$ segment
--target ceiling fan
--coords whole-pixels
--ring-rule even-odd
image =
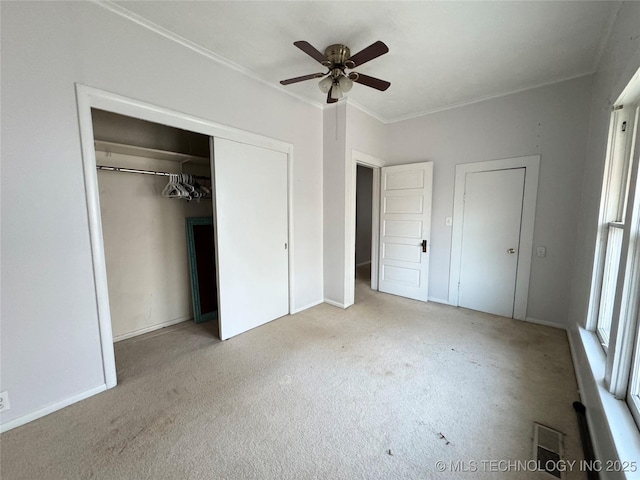
[[[295,41],[294,45],[323,65],[328,68],[328,72],[311,74],[279,81],[283,85],[287,85],[316,78],[325,77],[318,84],[321,91],[327,94],[327,103],[334,103],[353,87],[353,82],[359,83],[378,90],[383,91],[389,88],[390,82],[356,72],[345,73],[345,69],[353,69],[388,52],[388,48],[381,40],[376,42],[352,56],[348,47],[342,44],[334,44],[326,48],[324,54],[305,41]]]

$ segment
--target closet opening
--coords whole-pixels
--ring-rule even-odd
[[[372,259],[373,198],[374,173],[373,169],[363,165],[358,164],[356,171],[356,209],[355,256],[355,273],[356,285],[364,284],[368,287],[371,287]]]
[[[91,112],[93,131],[112,332],[114,343],[156,331],[155,335],[189,327],[197,336],[219,337],[216,256],[213,227],[213,190],[209,136],[92,108]]]

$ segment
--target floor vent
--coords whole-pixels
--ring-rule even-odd
[[[557,478],[564,479],[564,473],[558,467],[563,454],[563,434],[557,431],[540,424],[534,423],[534,457],[540,471],[544,471]]]

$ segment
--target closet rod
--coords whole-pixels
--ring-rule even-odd
[[[117,172],[134,173],[153,175],[164,176],[174,175],[173,173],[156,171],[135,169],[129,168],[117,167],[100,165],[96,165],[97,170],[104,170]],[[203,179],[210,180],[210,177],[194,175],[188,174],[192,177],[196,179]],[[180,175],[179,173],[175,175]]]

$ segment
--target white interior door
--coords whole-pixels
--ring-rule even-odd
[[[462,235],[462,248],[459,290],[459,305],[463,307],[508,317],[513,317],[516,280],[518,261],[525,176],[525,168],[510,169],[470,173],[466,173]]]
[[[427,302],[430,242],[433,162],[415,163],[381,168],[381,188],[379,286],[380,291]]]
[[[218,274],[220,338],[226,339],[288,314],[288,259],[287,154],[219,138],[214,138],[213,143],[213,168],[215,180],[215,225]]]

